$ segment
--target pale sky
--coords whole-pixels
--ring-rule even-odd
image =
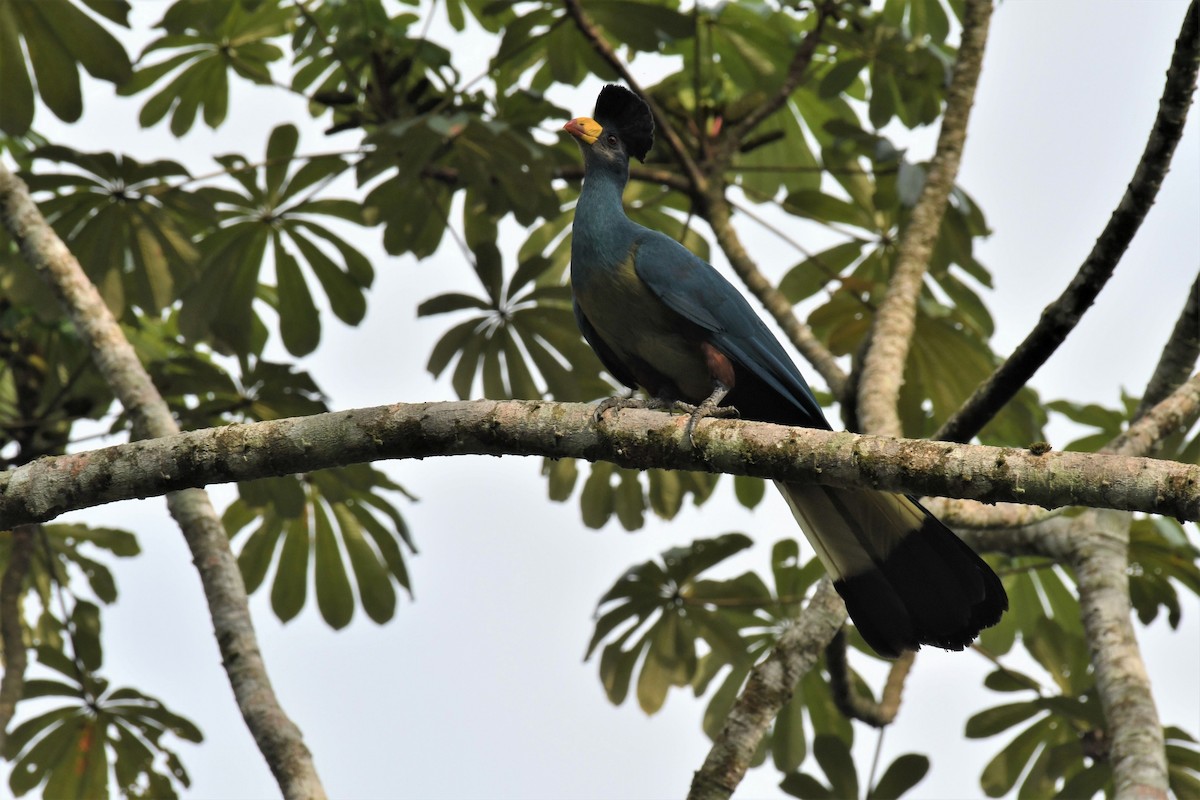
[[[261,645],[282,704],[303,731],[331,798],[665,798],[682,796],[709,747],[699,725],[706,701],[677,690],[657,715],[647,718],[632,700],[616,709],[605,700],[594,663],[582,663],[596,600],[625,569],[675,545],[736,530],[756,538],[750,557],[732,562],[730,573],[765,565],[774,541],[800,535],[783,503],[770,496],[753,514],[736,505],[726,485],[706,505],[628,535],[614,522],[599,532],[584,528],[576,504],[549,504],[536,459],[456,458],[383,464],[420,502],[400,505],[422,552],[409,562],[417,602],[402,602],[392,623],[378,627],[361,614],[340,634],[327,629],[313,606],[285,627],[272,616],[267,590],[251,599]],[[981,205],[995,234],[980,247],[979,258],[993,273],[997,290],[985,297],[997,321],[996,349],[1004,353],[1020,340],[1077,269],[1117,202],[1142,150],[1186,3],[1181,0],[1008,0],[997,8],[960,180]],[[104,613],[105,674],[114,684],[139,687],[199,724],[207,739],[200,747],[178,743],[197,798],[259,798],[279,794],[234,705],[187,549],[160,499],[118,504],[66,517],[136,530],[145,555],[114,565],[121,599]],[[1117,405],[1121,388],[1140,394],[1200,263],[1200,155],[1194,114],[1157,204],[1095,308],[1033,381],[1043,396]],[[431,346],[450,324],[447,317],[416,321],[416,304],[439,292],[475,285],[471,270],[451,243],[425,263],[385,255],[376,230],[365,230],[356,243],[373,259],[378,275],[365,323],[351,330],[326,315],[321,350],[302,362],[340,408],[455,398],[448,380],[433,381],[424,368]],[[966,742],[962,725],[974,712],[1015,699],[980,688],[990,665],[976,654],[927,651],[919,656],[899,719],[886,733],[883,764],[905,751],[930,754],[934,768],[908,797],[949,799],[982,795],[977,780],[984,765],[1013,735]],[[107,86],[88,82],[85,123],[66,129],[41,112],[35,124],[52,138],[85,149],[121,149],[140,159],[175,158],[199,173],[214,168],[207,154],[236,151],[255,156],[275,123],[307,121],[302,104],[278,91],[239,92],[231,102],[230,122],[214,134],[200,127],[179,143],[161,128],[141,132],[135,119],[142,100],[118,101]],[[1140,634],[1163,721],[1200,735],[1200,602],[1189,596],[1180,632],[1170,632],[1162,619]],[[773,276],[799,259],[748,222],[741,228],[752,253]],[[749,773],[738,798],[780,798],[778,771],[768,766]],[[598,83],[554,97],[578,113],[590,113]],[[330,149],[320,123],[305,127],[300,151]],[[865,776],[876,735],[860,727],[855,755]],[[133,0],[138,18],[155,20],[167,3]],[[913,160],[929,157],[931,134],[911,138]],[[632,66],[647,83],[657,74],[652,61]],[[881,666],[861,660],[855,665],[878,683]],[[1055,425],[1050,443],[1065,445],[1072,431]],[[233,491],[219,486],[213,498],[223,509]],[[469,60],[472,48],[451,46]]]

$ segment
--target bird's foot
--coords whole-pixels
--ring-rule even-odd
[[[740,415],[736,408],[729,406],[720,406],[719,404],[731,390],[718,382],[711,395],[699,404],[694,406],[680,402],[675,403],[676,408],[691,414],[684,430],[684,436],[690,447],[695,447],[693,436],[694,428],[699,421],[707,417],[720,418],[735,418]]]
[[[636,408],[640,409],[649,408],[660,408],[659,401],[655,400],[648,401],[630,394],[626,396],[613,396],[600,401],[593,413],[593,421],[599,423],[606,412],[613,410],[617,411],[629,408]]]

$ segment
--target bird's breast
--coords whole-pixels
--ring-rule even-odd
[[[579,264],[577,257],[572,260],[572,281],[575,298],[588,321],[604,343],[634,375],[642,387],[656,397],[699,403],[711,393],[713,381],[701,331],[663,304],[637,276],[634,267],[635,251],[615,266],[596,269]]]

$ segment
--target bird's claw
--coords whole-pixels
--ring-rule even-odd
[[[601,400],[593,413],[594,422],[599,423],[605,413],[611,410],[620,410],[630,408],[658,408],[655,401],[649,401],[632,395],[626,396],[618,395]]]
[[[684,430],[684,435],[689,446],[695,447],[693,435],[695,427],[699,421],[707,417],[718,418],[735,418],[740,416],[736,408],[729,406],[720,406],[719,404],[728,393],[729,389],[719,383],[711,395],[699,404],[694,406],[686,403],[679,402],[675,403],[676,408],[690,415]]]

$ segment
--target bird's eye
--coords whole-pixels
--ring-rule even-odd
[[[610,134],[607,138],[607,142],[609,146],[615,147],[619,141],[616,136]]]

